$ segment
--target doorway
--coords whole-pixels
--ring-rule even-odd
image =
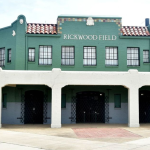
[[[24,124],[43,124],[43,103],[44,93],[41,91],[35,90],[32,90],[25,92],[25,104],[24,119]]]
[[[146,90],[143,90],[139,92],[139,119],[140,123],[150,123],[150,91]]]
[[[93,91],[84,91],[76,94],[76,123],[105,123],[105,94],[101,92]]]

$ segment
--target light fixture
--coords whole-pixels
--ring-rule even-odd
[[[102,94],[99,95],[102,96]]]
[[[142,92],[141,95],[144,95]]]

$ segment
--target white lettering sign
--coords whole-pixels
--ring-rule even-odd
[[[68,40],[116,40],[117,38],[117,36],[115,35],[87,35],[73,34],[64,34],[64,35],[63,39]]]

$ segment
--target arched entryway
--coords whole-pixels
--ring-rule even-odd
[[[140,123],[150,123],[150,91],[148,90],[140,90],[139,95],[139,119]]]
[[[42,91],[36,90],[32,90],[25,92],[25,101],[24,108],[25,106],[24,113],[24,124],[43,124],[43,103],[44,93]]]
[[[101,92],[95,91],[84,91],[82,92],[78,92],[76,95],[76,123],[104,123],[105,121],[105,94]]]

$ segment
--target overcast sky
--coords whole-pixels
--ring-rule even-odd
[[[72,15],[101,16],[117,16],[122,17],[122,21],[123,25],[134,26],[144,26],[145,24],[145,18],[150,18],[150,0],[0,0],[0,28],[7,26],[8,26],[14,21],[17,19],[18,15],[22,14],[26,16],[26,19],[28,23],[56,23],[57,17],[58,15],[65,14]]]

